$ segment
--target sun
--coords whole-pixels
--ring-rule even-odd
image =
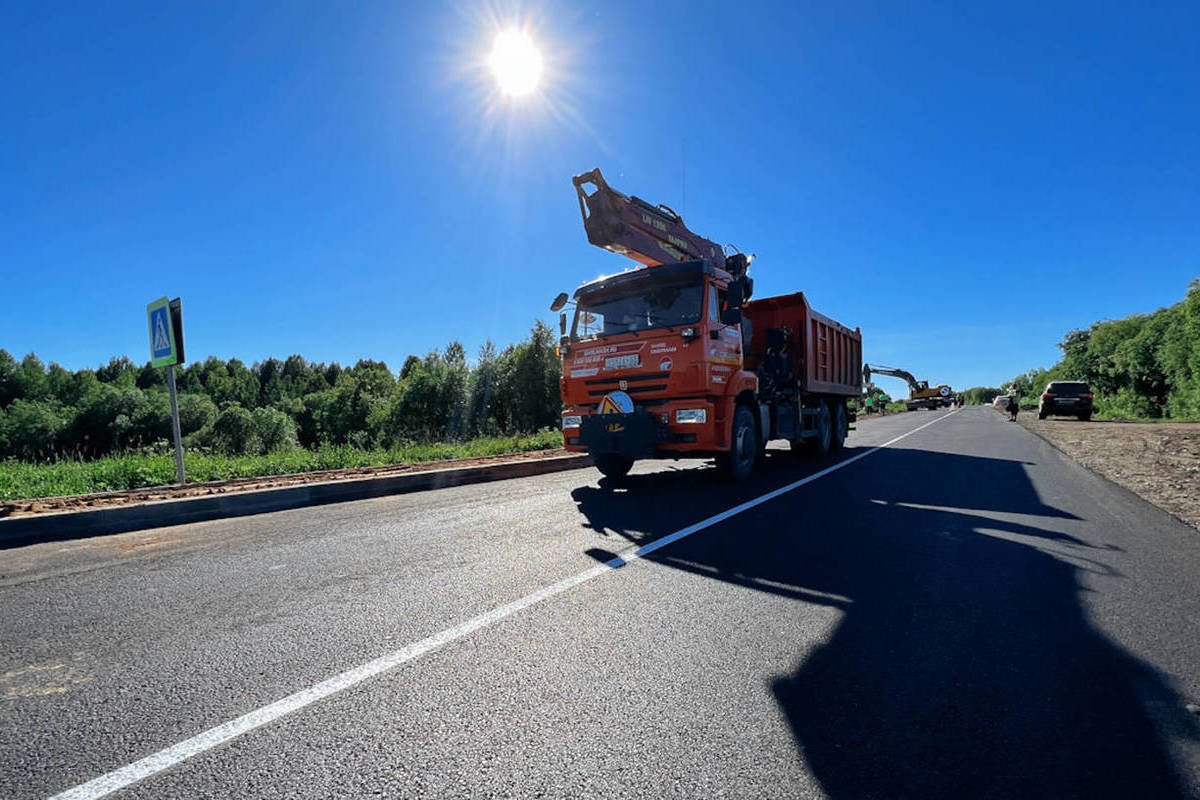
[[[502,92],[512,96],[526,95],[537,88],[542,74],[542,56],[527,32],[511,29],[502,32],[497,35],[488,63]]]

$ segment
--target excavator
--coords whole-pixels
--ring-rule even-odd
[[[931,410],[952,405],[956,395],[951,387],[943,384],[931,388],[928,381],[918,380],[907,370],[891,367],[863,364],[863,381],[866,393],[871,394],[875,387],[870,381],[873,374],[902,378],[909,384],[910,398],[905,402],[909,411],[924,408]]]

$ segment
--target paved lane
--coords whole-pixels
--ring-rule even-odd
[[[532,795],[929,797],[1092,796],[1128,789],[1133,796],[1190,796],[1199,784],[1195,720],[1182,706],[1199,695],[1200,542],[1195,532],[1085,471],[988,409],[910,415],[868,421],[853,435],[846,458],[937,418],[938,422],[871,456],[131,787],[126,796]],[[43,796],[78,784],[335,674],[439,631],[830,465],[774,454],[767,470],[747,486],[725,487],[709,470],[648,464],[625,490],[599,486],[596,472],[577,472],[3,552],[3,748],[10,761],[0,782],[3,796]]]

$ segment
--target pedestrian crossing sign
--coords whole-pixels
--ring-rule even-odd
[[[179,362],[177,345],[169,307],[169,301],[168,297],[163,297],[147,305],[148,320],[151,351],[151,365],[155,367],[174,365]]]

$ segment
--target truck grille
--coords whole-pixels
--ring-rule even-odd
[[[623,378],[602,378],[584,381],[586,386],[602,386],[606,385],[612,388],[618,386],[620,381],[624,380],[629,384],[653,380],[665,380],[669,378],[669,373],[664,372],[662,373],[651,373]]]
[[[633,395],[641,393],[664,391],[667,389],[667,384],[656,384],[654,385],[630,386],[625,390],[628,394]],[[589,396],[601,396],[607,394],[613,387],[606,389],[593,390],[588,392]]]

